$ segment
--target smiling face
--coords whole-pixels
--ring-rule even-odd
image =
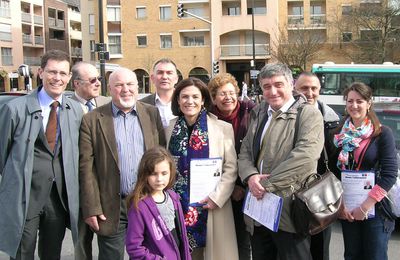
[[[171,176],[170,170],[170,166],[169,161],[165,160],[156,164],[154,168],[154,171],[148,176],[147,181],[151,189],[152,195],[158,194],[162,194],[162,191],[168,186],[170,179],[170,174]]]
[[[282,106],[288,102],[292,96],[293,87],[289,84],[284,76],[278,75],[280,76],[273,76],[270,78],[264,78],[260,80],[260,84],[263,92],[263,96],[266,101],[271,107],[275,111],[279,110]]]
[[[151,74],[151,79],[154,85],[156,86],[157,92],[164,91],[171,91],[175,88],[174,87],[178,80],[178,76],[177,74],[176,67],[171,63],[159,63],[155,66],[152,76]]]
[[[312,104],[316,103],[319,97],[319,93],[321,88],[319,80],[316,76],[301,75],[297,80],[295,84],[295,89],[306,96],[308,103]]]
[[[346,100],[346,110],[350,117],[351,117],[353,124],[357,127],[361,126],[361,125],[363,121],[367,116],[368,109],[371,107],[371,101],[367,101],[356,91],[353,90],[348,93]]]
[[[111,74],[109,79],[110,93],[112,97],[112,102],[122,111],[126,113],[129,112],[136,102],[138,93],[138,82],[135,74],[131,71],[127,69],[121,69],[118,71],[116,71]]]
[[[216,106],[218,107],[219,111],[223,113],[224,115],[229,116],[235,109],[237,107],[238,99],[235,87],[232,83],[228,83],[224,85],[220,87],[219,87],[217,91],[213,101]]]
[[[193,125],[196,120],[201,110],[202,106],[204,102],[200,89],[193,85],[183,88],[179,94],[178,100],[178,104],[181,112],[183,113],[186,120],[189,125]]]
[[[39,76],[42,80],[43,88],[49,96],[55,99],[61,96],[67,85],[71,77],[70,72],[70,65],[68,61],[61,61],[53,60],[49,59],[45,67],[43,68],[39,68],[38,73],[39,71]]]

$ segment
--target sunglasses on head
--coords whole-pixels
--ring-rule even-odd
[[[97,80],[101,82],[103,78],[102,76],[98,76],[98,77],[89,78],[88,80],[79,79],[82,81],[87,81],[91,84],[93,84],[97,82]]]

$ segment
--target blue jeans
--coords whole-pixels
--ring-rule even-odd
[[[344,220],[341,221],[344,240],[344,246],[345,250],[344,255],[345,260],[387,260],[388,258],[387,254],[388,246],[388,242],[395,225],[394,221],[383,218],[377,209],[375,217],[362,221],[349,222]]]

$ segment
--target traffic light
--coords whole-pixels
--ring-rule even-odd
[[[219,72],[219,61],[217,60],[213,62],[213,74],[218,74]]]
[[[182,18],[184,15],[184,8],[183,10],[184,5],[182,3],[178,3],[177,8],[177,14],[178,18]]]

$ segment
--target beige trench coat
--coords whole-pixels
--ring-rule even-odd
[[[222,157],[223,161],[223,170],[221,179],[215,190],[208,195],[220,208],[209,211],[207,225],[207,239],[204,259],[209,260],[238,260],[238,252],[232,207],[230,197],[234,187],[237,176],[237,158],[235,150],[234,138],[234,134],[232,126],[224,121],[218,120],[216,116],[208,114],[207,119],[209,142],[209,148],[210,158],[218,157]],[[172,131],[177,120],[177,118],[170,121],[169,128],[166,128],[167,148],[169,143]]]

